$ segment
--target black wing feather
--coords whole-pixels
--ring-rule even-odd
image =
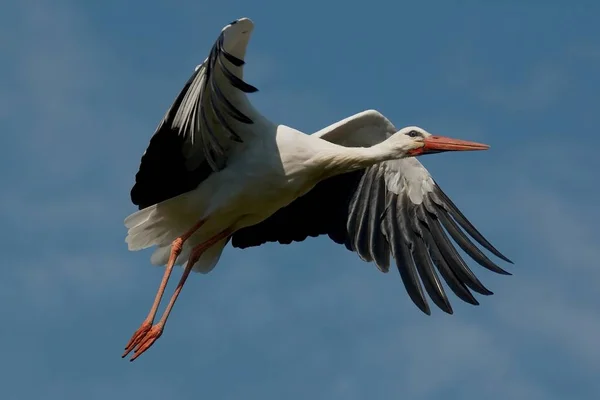
[[[246,93],[257,92],[256,88],[246,83],[238,77],[225,65],[224,60],[239,68],[245,62],[226,52],[223,46],[223,33],[213,46],[207,60],[194,71],[159,124],[141,160],[135,183],[131,191],[131,201],[141,209],[145,208],[194,189],[213,172],[225,168],[227,156],[220,135],[229,140],[242,143],[242,139],[231,124],[227,122],[225,114],[243,124],[253,124],[252,119],[242,113],[225,95],[217,83],[215,75],[217,68],[232,86]],[[190,140],[194,146],[201,146],[203,155],[198,165],[190,166],[184,148]],[[193,143],[196,139],[200,143]]]
[[[389,271],[390,254],[394,257],[404,286],[412,301],[427,315],[431,312],[426,298],[425,291],[440,309],[451,314],[453,311],[439,276],[457,296],[468,304],[479,305],[471,291],[484,295],[493,295],[471,271],[450,240],[448,233],[465,252],[483,266],[497,273],[507,273],[489,259],[472,243],[467,234],[484,247],[504,260],[509,260],[499,253],[473,226],[435,183],[420,205],[411,202],[405,191],[397,194],[387,189],[383,172],[385,167],[380,164],[369,168],[332,177],[319,183],[310,191],[259,224],[241,229],[232,235],[232,246],[239,248],[257,246],[267,242],[289,243],[320,235],[327,234],[334,241],[357,253],[363,260],[375,262],[381,271]]]
[[[435,265],[449,287],[459,298],[468,303],[475,305],[479,305],[479,303],[465,285],[450,268],[432,235],[430,229],[426,229],[424,232],[425,236],[424,240],[426,244],[432,261]],[[429,228],[431,225],[431,216],[427,215]]]
[[[377,172],[373,181],[369,199],[370,211],[370,217],[368,221],[369,240],[368,245],[371,255],[377,266],[383,272],[388,272],[390,263],[390,248],[383,232],[380,228],[381,224],[381,217],[384,215],[386,206],[386,190],[385,183],[381,169],[375,169]]]

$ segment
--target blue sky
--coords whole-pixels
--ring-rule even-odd
[[[3,187],[0,197],[4,267],[0,272],[0,370],[2,399],[196,399],[481,399],[593,399],[600,393],[600,304],[599,191],[597,183],[600,112],[600,35],[598,2],[480,2],[470,1],[388,2],[263,1],[260,6],[243,1],[216,3],[185,1],[105,1],[10,1],[0,16],[0,175]],[[213,273],[191,276],[160,341],[134,364],[119,358],[124,345],[148,311],[163,270],[149,265],[150,252],[127,252],[123,219],[134,210],[128,195],[141,155],[154,128],[195,66],[204,59],[222,26],[243,15],[253,19],[256,26],[247,56],[246,80],[262,90],[251,98],[265,115],[309,133],[363,109],[378,108],[398,126],[417,124],[432,132],[490,143],[488,152],[429,156],[423,161],[438,182],[489,239],[516,262],[512,277],[496,276],[474,265],[482,281],[496,293],[474,308],[453,297],[454,316],[436,310],[430,318],[420,313],[408,298],[396,270],[386,275],[324,237],[289,246],[268,245],[243,252],[228,248]]]

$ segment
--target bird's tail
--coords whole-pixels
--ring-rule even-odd
[[[184,194],[133,213],[126,218],[124,222],[128,232],[125,240],[130,251],[136,251],[155,246],[157,247],[151,257],[151,263],[155,265],[165,265],[168,261],[172,243],[176,238],[184,234],[202,217],[198,212],[198,204],[194,207],[189,207],[190,199]],[[207,273],[211,271],[218,261],[225,246],[230,239],[226,238],[206,250],[192,269],[197,272]],[[177,265],[185,265],[192,249],[203,241],[208,239],[206,233],[201,229],[186,241],[176,262]]]

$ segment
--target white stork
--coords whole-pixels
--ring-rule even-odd
[[[418,127],[411,126],[399,130],[378,111],[368,110],[349,117],[310,135],[266,119],[251,104],[245,95],[258,89],[242,81],[245,52],[254,26],[250,18],[240,18],[223,28],[207,59],[198,66],[158,126],[143,156],[130,198],[139,210],[126,218],[128,248],[133,251],[156,246],[150,262],[167,267],[149,315],[127,344],[123,358],[134,349],[132,361],[149,348],[161,335],[168,317],[191,270],[207,273],[216,265],[225,246],[231,240],[233,247],[244,248],[270,242],[289,243],[324,234],[387,273],[393,256],[409,297],[425,314],[431,314],[425,292],[439,308],[448,313],[453,312],[438,274],[459,298],[474,305],[478,304],[471,291],[486,295],[492,294],[476,277],[453,246],[447,234],[476,262],[497,273],[507,274],[473,244],[466,234],[499,258],[510,262],[483,237],[442,191],[415,156],[446,151],[486,150],[488,145],[433,135]],[[184,266],[183,275],[160,321],[154,324],[158,307],[175,263]]]

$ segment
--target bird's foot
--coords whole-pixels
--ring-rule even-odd
[[[163,324],[159,324],[152,326],[150,329],[140,341],[135,349],[134,354],[130,361],[134,361],[137,358],[152,346],[158,338],[162,335],[163,329]]]
[[[125,352],[123,353],[122,358],[126,357],[138,344],[140,344],[152,328],[152,323],[148,321],[144,321],[135,333],[133,334],[125,348]]]

